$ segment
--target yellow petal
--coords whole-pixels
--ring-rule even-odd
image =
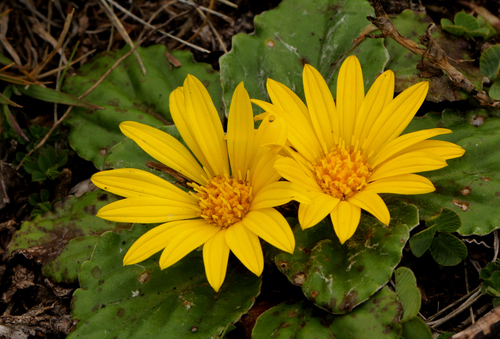
[[[228,169],[227,148],[224,138],[224,133],[218,113],[208,92],[202,83],[192,75],[188,75],[184,83],[183,90],[185,98],[186,110],[186,122],[190,127],[193,135],[197,140],[198,145],[208,161],[211,171],[214,176],[221,175]]]
[[[361,211],[359,207],[350,203],[346,201],[341,201],[337,206],[330,214],[334,229],[338,237],[341,244],[344,244],[355,232],[359,224],[360,219]]]
[[[336,97],[338,113],[340,122],[340,135],[346,143],[346,147],[350,147],[355,124],[357,120],[358,112],[364,98],[364,86],[361,66],[358,60],[355,56],[349,56],[344,61],[340,69],[337,81],[337,95]]]
[[[450,142],[438,140],[424,140],[401,151],[398,155],[403,152],[414,151],[418,150],[428,152],[439,156],[446,160],[454,158],[461,157],[466,151],[460,146]]]
[[[252,159],[259,159],[270,148],[277,146],[283,147],[287,143],[288,133],[287,126],[285,120],[281,117],[276,115],[270,114],[265,114],[265,115],[255,134],[253,155]]]
[[[198,144],[198,141],[195,135],[193,135],[192,127],[186,120],[188,117],[186,111],[185,98],[182,87],[179,87],[171,92],[169,99],[170,112],[176,127],[186,144],[195,156],[200,162],[209,172],[211,177],[214,175],[209,171],[210,167],[209,163]]]
[[[144,196],[157,197],[174,200],[186,203],[196,203],[197,199],[165,180],[151,173],[142,170],[130,168],[123,168],[95,173],[91,178],[92,182],[98,187],[115,194],[125,197],[137,197]]]
[[[267,185],[255,194],[250,209],[255,210],[283,205],[293,200],[303,203],[310,204],[312,202],[307,191],[303,187],[291,182],[279,181]]]
[[[368,160],[373,169],[380,164],[403,150],[407,151],[407,149],[411,146],[418,144],[424,140],[439,135],[445,134],[452,133],[452,131],[448,129],[440,128],[433,128],[435,129],[430,129],[418,131],[402,135],[394,139],[390,142],[384,145],[382,149]]]
[[[219,232],[220,232],[220,228],[209,224],[202,220],[192,220],[191,222],[176,226],[169,229],[164,233],[164,237],[169,240],[160,258],[159,264],[161,269],[164,269],[174,264],[192,251],[205,243]]]
[[[254,127],[253,114],[250,99],[248,94],[244,87],[242,81],[236,88],[233,95],[229,112],[227,131],[227,146],[231,167],[232,175],[242,180],[246,180],[247,172],[249,168],[249,164],[253,154],[254,147],[253,143],[254,135]]]
[[[306,172],[304,170],[294,159],[286,158],[280,158],[275,162],[274,167],[280,175],[289,181],[294,183],[302,187],[308,191],[314,191],[321,192],[321,189],[314,177],[312,171]]]
[[[103,219],[117,222],[146,223],[154,223],[185,219],[195,218],[199,216],[199,208],[197,203],[187,203],[178,201],[174,199],[169,199],[145,196],[143,197],[136,197],[128,198],[111,203],[101,208],[96,215]]]
[[[339,125],[337,112],[330,89],[321,75],[314,67],[306,64],[303,70],[303,75],[304,91],[312,125],[316,135],[322,147],[324,153],[327,154],[337,141],[339,134]]]
[[[435,188],[430,180],[422,176],[414,174],[403,174],[405,175],[393,176],[377,180],[368,184],[368,186],[362,191],[367,192],[382,193],[405,194],[423,194],[433,192]]]
[[[164,235],[167,230],[178,225],[184,225],[193,221],[189,220],[181,220],[179,221],[175,221],[162,224],[151,229],[134,242],[127,252],[123,260],[123,265],[131,265],[142,261],[148,258],[154,254],[165,248],[170,239],[165,237]]]
[[[387,70],[378,77],[370,88],[366,96],[363,100],[360,107],[354,129],[352,143],[355,144],[356,140],[360,141],[360,147],[363,143],[374,123],[382,111],[391,101],[394,95],[394,74],[391,70]]]
[[[311,204],[306,204],[302,203],[299,205],[298,216],[299,221],[302,229],[306,229],[316,225],[318,223],[325,218],[328,214],[332,212],[340,201],[340,199],[331,196],[320,192],[310,192],[310,196],[314,202]]]
[[[443,158],[432,153],[417,150],[404,153],[404,154],[394,157],[383,163],[375,170],[370,178],[370,182],[385,178],[406,174],[435,170],[445,167],[447,164]]]
[[[250,173],[250,181],[254,195],[257,195],[261,189],[274,182],[280,180],[281,176],[273,167],[276,160],[282,156],[277,155],[274,151],[269,149],[258,158],[254,159]]]
[[[206,174],[192,155],[182,144],[182,143],[170,135],[155,128],[135,122],[129,121],[125,121],[120,124],[120,128],[123,134],[137,143],[144,151],[157,160],[196,182],[203,184],[207,183],[203,178]]]
[[[226,229],[226,241],[230,249],[241,262],[252,272],[258,276],[262,273],[264,263],[262,250],[258,236],[249,230],[240,221]]]
[[[385,144],[391,141],[401,134],[419,109],[425,98],[429,87],[428,82],[421,82],[412,86],[401,93],[385,107],[371,127],[366,139],[364,141],[363,148],[368,155],[374,150],[378,150]]]
[[[250,211],[242,220],[243,225],[250,231],[274,246],[286,252],[293,253],[295,245],[295,241],[293,233],[287,221],[279,212],[272,208],[268,208],[255,211]]]
[[[390,214],[388,209],[385,203],[379,195],[371,191],[362,191],[357,193],[347,200],[348,202],[361,208],[372,214],[384,224],[389,226],[390,218]]]
[[[221,230],[204,244],[203,249],[203,256],[206,275],[208,281],[215,291],[218,292],[225,278],[227,268],[229,253],[230,251],[225,239],[225,230]]]

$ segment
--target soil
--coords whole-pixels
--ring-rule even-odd
[[[52,197],[63,199],[71,188],[90,177],[96,170],[93,164],[79,158],[68,146],[68,130],[63,126],[58,126],[56,133],[48,142],[57,149],[69,151],[64,173],[53,180],[33,182],[28,172],[15,169],[20,160],[15,155],[20,152],[26,153],[35,146],[34,141],[28,143],[15,136],[4,120],[0,142],[0,184],[5,185],[4,196],[0,185],[0,254],[4,255],[0,267],[0,338],[65,338],[75,324],[70,315],[72,294],[79,284],[55,284],[41,274],[40,254],[37,248],[10,256],[5,255],[12,236],[24,221],[30,220],[39,212],[30,202],[30,197],[46,188]],[[126,43],[116,31],[111,29],[111,23],[98,0],[83,1],[3,0],[0,4],[0,14],[9,9],[7,24],[4,16],[0,18],[0,37],[4,34],[28,71],[34,69],[53,48],[48,37],[36,33],[34,22],[40,22],[55,42],[61,35],[65,17],[75,8],[73,22],[64,52],[67,59],[75,48],[74,59],[83,58],[72,67],[77,69],[98,52],[123,47]],[[117,1],[145,21],[152,19],[153,25],[162,23],[181,13],[188,12],[173,19],[164,30],[212,52],[205,53],[187,47],[171,39],[164,39],[155,34],[142,45],[165,44],[169,50],[191,50],[196,61],[210,63],[215,70],[219,70],[218,58],[231,48],[231,39],[236,33],[253,33],[255,15],[278,6],[280,0],[264,1],[236,0],[237,9],[212,0],[196,0],[197,4],[218,11],[230,20],[211,14],[210,19],[223,42],[224,48],[195,9],[181,2],[173,2],[166,10],[158,11],[170,1],[138,1]],[[464,239],[470,255],[463,263],[452,267],[439,266],[428,253],[419,258],[414,257],[406,247],[401,265],[411,268],[415,274],[422,294],[421,314],[425,320],[445,307],[453,303],[480,285],[479,270],[494,258],[495,233],[484,237],[470,237]],[[229,334],[227,338],[248,338],[258,315],[282,301],[303,298],[300,288],[289,284],[286,278],[272,264],[265,267],[263,289],[254,306],[236,325],[236,329]],[[461,10],[471,11],[459,0],[451,5],[445,0],[425,1],[383,1],[385,11],[392,15],[409,8],[426,12],[437,25],[442,18],[452,19]],[[41,136],[30,135],[31,139],[39,140],[54,123],[54,105],[22,96],[18,101],[24,109],[12,108],[20,126],[25,129],[37,125],[44,129]],[[477,319],[492,309],[491,298],[484,296],[471,307],[435,329],[436,333],[444,331],[458,332],[470,326],[472,319]],[[136,41],[147,34],[148,29],[120,13],[119,17],[132,40]],[[470,102],[442,103],[426,102],[421,111],[440,111],[445,108],[457,108],[463,111],[473,107]],[[476,4],[498,14],[498,2],[479,0]],[[57,69],[60,60],[58,55],[49,61],[41,73]],[[57,79],[55,72],[39,80],[55,83]],[[482,46],[472,43],[471,54],[477,55]],[[0,53],[11,56],[4,45],[0,43]],[[64,112],[63,108],[58,107],[59,118]],[[49,29],[45,20],[52,22]],[[422,225],[412,232],[422,230]],[[84,56],[94,49],[92,55]]]

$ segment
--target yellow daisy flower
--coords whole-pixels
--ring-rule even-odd
[[[356,56],[349,56],[342,65],[338,76],[336,104],[324,79],[314,67],[306,64],[303,71],[304,90],[307,106],[289,88],[268,78],[267,87],[272,104],[258,100],[252,100],[267,112],[284,119],[288,126],[288,139],[293,148],[288,148],[290,157],[277,160],[275,167],[283,177],[309,191],[314,204],[300,204],[298,214],[299,220],[303,229],[314,226],[329,214],[338,238],[342,244],[353,235],[359,223],[361,208],[371,213],[385,225],[389,225],[390,213],[378,193],[423,194],[435,191],[433,184],[426,178],[412,173],[435,170],[447,166],[446,160],[463,155],[464,151],[461,147],[449,142],[426,139],[443,134],[452,133],[450,129],[436,128],[400,135],[410,122],[426,97],[428,82],[421,82],[407,89],[394,98],[394,73],[389,70],[379,76],[365,96],[361,66]]]
[[[108,205],[100,209],[97,216],[110,221],[141,223],[164,223],[152,229],[138,239],[127,252],[123,261],[124,265],[131,265],[142,261],[163,249],[159,264],[162,269],[171,266],[193,250],[203,245],[203,258],[208,282],[217,292],[224,281],[230,249],[253,274],[260,275],[263,269],[263,255],[259,237],[282,250],[292,253],[295,245],[294,236],[285,218],[273,208],[294,199],[303,203],[311,203],[307,192],[299,186],[289,182],[279,181],[281,177],[273,167],[278,152],[286,141],[286,124],[278,117],[264,120],[257,131],[254,130],[253,114],[250,99],[242,83],[235,89],[229,113],[226,136],[216,109],[207,91],[201,82],[189,74],[183,85],[170,94],[170,110],[174,121],[189,150],[180,142],[170,135],[147,125],[129,121],[120,124],[121,131],[135,142],[149,155],[193,181],[190,185],[194,191],[188,193],[166,181],[148,172],[136,169],[119,169],[101,172],[92,176],[92,180],[98,187],[126,198]]]

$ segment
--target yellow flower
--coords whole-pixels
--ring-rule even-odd
[[[361,66],[356,56],[349,56],[342,65],[338,76],[336,104],[326,83],[318,71],[310,65],[305,66],[303,72],[304,89],[307,107],[289,88],[268,78],[267,87],[272,104],[258,100],[252,100],[267,112],[285,119],[288,126],[288,138],[292,147],[288,149],[290,157],[277,160],[275,167],[283,177],[309,191],[314,204],[300,204],[298,214],[299,220],[303,229],[314,226],[329,214],[339,241],[343,243],[353,235],[359,224],[361,209],[366,210],[386,225],[390,223],[390,213],[378,193],[419,194],[433,192],[435,188],[429,179],[412,173],[434,170],[447,166],[446,159],[462,156],[465,150],[449,141],[425,140],[441,134],[452,133],[449,129],[437,128],[400,135],[412,119],[424,100],[428,90],[428,82],[422,82],[408,88],[394,99],[394,75],[392,71],[387,71],[380,75],[365,96]]]
[[[286,141],[286,124],[278,117],[264,120],[257,131],[254,130],[253,114],[250,99],[242,83],[235,89],[229,113],[226,136],[216,109],[207,91],[201,82],[189,74],[183,85],[170,94],[170,109],[174,122],[190,151],[178,140],[166,133],[146,125],[129,121],[120,124],[121,131],[154,158],[192,180],[191,186],[195,192],[187,193],[166,181],[148,172],[136,169],[119,169],[101,172],[93,175],[92,180],[98,187],[127,198],[104,206],[96,215],[104,219],[119,222],[155,223],[164,222],[139,238],[126,253],[123,261],[124,265],[131,265],[144,260],[163,249],[159,264],[162,269],[171,266],[193,250],[203,245],[203,258],[208,282],[217,292],[224,281],[230,249],[253,274],[260,275],[263,269],[263,256],[259,236],[282,251],[293,252],[295,244],[294,236],[286,220],[274,207],[288,202],[292,199],[306,203],[312,203],[306,191],[299,186],[289,182],[279,181],[281,177],[273,167],[278,152]]]

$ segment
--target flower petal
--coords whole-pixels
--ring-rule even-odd
[[[185,102],[185,98],[182,87],[178,87],[178,88],[171,92],[169,99],[169,104],[170,112],[172,116],[174,123],[178,130],[184,141],[191,151],[204,167],[209,170],[210,166],[208,161],[199,146],[198,141],[193,133],[192,129],[190,125],[186,120],[187,118],[186,107]],[[214,174],[209,173],[211,177]]]
[[[390,69],[378,76],[378,77],[370,88],[366,96],[363,100],[359,109],[357,120],[355,124],[352,142],[354,144],[358,139],[360,143],[360,147],[367,136],[375,121],[382,111],[392,100],[394,96],[394,74]]]
[[[192,251],[205,243],[222,230],[219,227],[211,225],[202,220],[192,220],[194,221],[173,227],[165,231],[164,237],[169,240],[159,260],[160,268],[164,269],[174,264]]]
[[[131,265],[142,261],[148,258],[154,254],[165,248],[170,239],[165,237],[164,234],[170,228],[192,222],[192,220],[181,220],[179,221],[174,221],[159,225],[151,229],[134,242],[127,252],[123,260],[123,265]]]
[[[143,197],[135,197],[123,199],[109,204],[101,208],[96,215],[103,219],[117,222],[148,223],[154,223],[185,219],[190,219],[199,217],[199,208],[197,203],[187,203],[172,199],[145,196]]]
[[[402,151],[407,149],[409,147],[417,144],[426,139],[439,135],[445,134],[452,133],[452,131],[448,129],[440,128],[433,128],[435,129],[430,129],[418,131],[402,135],[394,139],[388,143],[384,145],[382,149],[368,160],[372,168],[376,168],[376,166]]]
[[[423,194],[432,192],[436,189],[430,180],[422,176],[414,174],[403,174],[405,175],[393,176],[377,180],[368,184],[367,188],[364,188],[363,192],[385,193],[402,194]]]
[[[218,292],[225,278],[226,274],[229,254],[230,250],[225,239],[225,230],[221,230],[205,243],[203,247],[203,256],[206,275],[208,281],[215,291]]]
[[[240,221],[227,228],[226,233],[226,241],[230,249],[243,264],[252,272],[258,276],[262,273],[264,263],[263,258],[263,254],[259,238],[256,234],[247,229]]]
[[[254,141],[254,150],[252,159],[259,159],[269,148],[278,147],[276,146],[283,147],[287,143],[288,135],[288,131],[286,122],[281,116],[270,114],[266,114],[255,134]]]
[[[369,132],[363,144],[362,148],[369,154],[373,151],[377,150],[400,135],[407,126],[418,110],[425,99],[429,86],[428,82],[420,82],[408,88],[401,93],[385,107],[371,127]]]
[[[230,159],[232,175],[242,180],[246,180],[247,173],[254,149],[253,141],[254,137],[254,128],[253,113],[249,96],[244,86],[242,81],[236,88],[233,94],[228,118],[227,135],[226,135],[228,154]]]
[[[306,204],[302,203],[299,205],[298,216],[299,221],[302,229],[306,229],[316,225],[318,223],[325,218],[328,214],[332,212],[340,201],[340,199],[331,196],[320,192],[310,192],[310,196],[314,202],[311,204]]]
[[[250,210],[255,210],[283,205],[293,200],[303,203],[310,204],[312,202],[307,191],[303,187],[291,182],[279,181],[265,186],[255,195],[251,205]]]
[[[348,202],[361,208],[372,214],[384,224],[389,226],[390,218],[390,214],[388,209],[385,203],[379,195],[374,192],[370,191],[362,191],[357,193],[347,200]]]
[[[190,126],[193,136],[197,141],[199,147],[205,156],[209,164],[213,176],[222,175],[228,170],[227,147],[224,138],[224,131],[218,113],[208,92],[202,83],[192,75],[188,75],[184,82],[183,91],[185,97],[186,111],[186,123]]]
[[[275,161],[274,167],[280,175],[289,181],[301,186],[308,191],[313,191],[322,192],[320,187],[317,182],[312,176],[313,175],[312,171],[309,173],[304,172],[303,168],[293,159],[286,158],[281,158]]]
[[[149,172],[132,168],[123,168],[95,173],[91,178],[92,182],[98,187],[112,193],[125,197],[136,197],[145,196],[156,197],[175,200],[186,203],[196,203],[197,199],[165,180]]]
[[[259,158],[255,158],[253,162],[252,166],[250,170],[250,181],[254,195],[258,194],[262,188],[274,182],[280,181],[281,175],[272,167],[277,159],[281,158],[281,156],[277,155],[275,151],[269,149]]]
[[[345,142],[348,149],[350,146],[355,124],[357,120],[358,113],[365,95],[362,71],[361,66],[356,56],[348,56],[342,64],[339,73],[337,81],[337,93],[336,97],[339,120],[340,120],[340,135]]]
[[[255,211],[251,211],[243,218],[242,223],[247,229],[277,248],[290,253],[293,253],[295,245],[295,241],[293,233],[287,221],[279,212],[272,208],[268,208]]]
[[[314,67],[306,64],[303,70],[303,75],[304,91],[312,125],[312,126],[325,154],[327,154],[330,150],[337,142],[339,135],[339,124],[337,112],[333,98],[329,88],[322,76]]]
[[[206,174],[193,156],[184,146],[181,142],[170,135],[153,127],[132,121],[125,121],[120,124],[120,128],[123,134],[137,143],[144,151],[157,160],[196,182],[204,185],[207,181],[203,178]]]
[[[359,207],[350,203],[347,201],[340,201],[336,207],[330,214],[334,229],[338,237],[341,244],[344,244],[355,232],[359,224],[360,219],[361,211]]]
[[[435,170],[445,167],[447,164],[443,158],[432,153],[418,150],[414,151],[411,151],[392,158],[389,160],[383,163],[376,169],[374,171],[370,178],[370,182],[384,178],[406,174]]]
[[[424,140],[401,151],[398,155],[404,152],[411,151],[416,151],[418,150],[428,152],[439,156],[446,160],[454,158],[461,157],[466,151],[460,146],[450,142],[438,140]]]

